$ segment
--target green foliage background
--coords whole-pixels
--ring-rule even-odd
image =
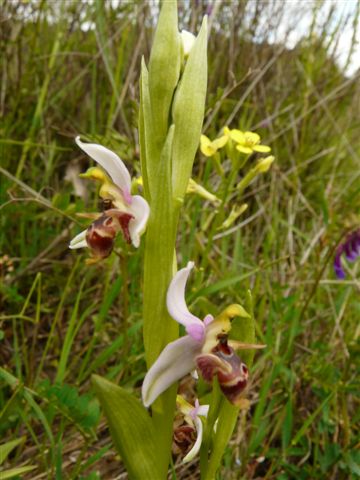
[[[248,396],[252,408],[240,416],[238,426],[225,457],[220,479],[347,479],[360,477],[359,430],[359,290],[356,264],[345,281],[336,281],[331,267],[334,249],[343,231],[359,225],[360,109],[359,72],[347,77],[335,61],[345,18],[322,14],[321,2],[311,4],[314,25],[293,50],[268,41],[281,24],[287,6],[269,2],[223,2],[211,10],[207,2],[178,2],[181,26],[197,33],[203,14],[209,12],[213,27],[209,38],[209,85],[204,132],[213,139],[224,125],[257,131],[274,152],[276,163],[244,193],[249,207],[230,232],[209,229],[215,207],[196,196],[186,196],[178,238],[179,265],[193,259],[200,268],[193,277],[189,299],[196,314],[216,313],[229,303],[243,302],[247,288],[252,289],[259,342],[268,344],[266,350],[257,355]],[[73,144],[76,134],[105,145],[119,153],[134,175],[139,173],[138,114],[140,59],[149,55],[158,4],[145,2],[121,2],[116,8],[109,2],[22,2],[2,1],[0,74],[2,80],[0,96],[1,196],[0,261],[1,288],[0,343],[0,436],[3,442],[26,437],[4,464],[6,468],[34,465],[38,468],[20,478],[115,479],[121,470],[89,382],[91,373],[104,375],[137,393],[146,369],[141,334],[141,253],[127,248],[120,239],[116,251],[103,265],[85,266],[86,252],[70,252],[68,242],[85,224],[75,213],[98,209],[94,186],[88,185],[80,197],[74,193],[76,172],[86,169],[87,161]],[[214,162],[198,153],[192,177],[216,194],[221,183]],[[176,457],[170,478],[198,478],[197,463],[183,466]],[[358,26],[358,10],[348,20],[356,33]],[[226,176],[235,175],[229,162],[222,164]]]

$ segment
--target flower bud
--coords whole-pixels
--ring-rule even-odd
[[[187,58],[193,46],[196,39],[196,37],[190,32],[186,30],[182,30],[180,34],[183,51],[185,59]]]
[[[274,162],[275,158],[275,157],[271,155],[261,160],[255,167],[257,173],[264,173],[268,171],[272,163]]]

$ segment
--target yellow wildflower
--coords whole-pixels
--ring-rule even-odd
[[[190,193],[194,193],[211,202],[215,204],[219,204],[220,203],[220,199],[218,199],[215,195],[211,193],[202,186],[196,182],[191,178],[190,178],[186,193],[188,194]]]
[[[201,135],[200,142],[200,149],[203,154],[208,157],[210,157],[214,155],[220,148],[224,147],[227,142],[229,137],[226,134],[212,141],[206,136],[205,135]]]
[[[237,205],[233,206],[231,211],[228,217],[218,229],[220,230],[223,229],[229,228],[237,219],[241,214],[245,212],[245,211],[248,207],[248,204],[245,203],[241,205]]]
[[[271,151],[271,148],[268,146],[260,144],[261,139],[259,135],[256,133],[248,131],[243,132],[243,131],[237,129],[233,129],[229,131],[229,135],[232,140],[237,143],[236,149],[242,153],[246,154],[250,154],[254,152],[267,153]]]
[[[216,205],[220,203],[220,199],[206,189],[191,178],[190,177],[186,192],[188,194],[196,194],[205,199],[215,204]],[[143,186],[143,177],[139,177],[133,180],[133,184],[139,186]]]

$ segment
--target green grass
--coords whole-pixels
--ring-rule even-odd
[[[182,266],[191,258],[200,268],[192,278],[189,297],[198,315],[218,312],[229,303],[243,302],[248,288],[252,289],[259,341],[268,346],[256,356],[249,390],[250,410],[241,414],[219,479],[354,479],[360,477],[359,432],[359,300],[358,268],[355,263],[344,282],[336,280],[332,271],[333,250],[343,231],[359,224],[360,110],[359,76],[346,77],[335,61],[343,19],[323,19],[323,30],[312,31],[292,50],[266,43],[273,29],[278,29],[281,13],[270,3],[251,18],[242,15],[252,7],[247,1],[221,4],[209,42],[209,86],[204,132],[212,138],[225,126],[256,130],[277,156],[275,164],[246,190],[241,200],[230,187],[225,207],[218,209],[194,195],[186,197],[178,237],[178,261]],[[74,195],[74,185],[65,178],[70,165],[82,172],[87,164],[72,140],[79,134],[115,149],[134,173],[139,173],[139,148],[137,143],[138,83],[141,54],[148,58],[152,35],[152,11],[147,3],[122,3],[116,11],[106,4],[31,2],[21,14],[21,2],[5,2],[2,41],[0,109],[1,113],[0,266],[2,306],[0,316],[0,444],[24,437],[3,465],[8,469],[36,465],[36,469],[17,478],[31,479],[114,479],[122,471],[89,381],[92,373],[103,375],[138,393],[145,371],[141,326],[142,247],[136,252],[119,241],[115,253],[101,265],[85,266],[86,253],[68,250],[68,242],[86,223],[75,213],[97,210],[97,192],[88,184],[84,197]],[[223,178],[218,172],[218,164],[198,153],[192,177],[220,197],[231,175],[241,180],[233,165],[222,157]],[[193,2],[190,15],[180,1],[180,24],[196,32],[207,5]],[[226,231],[218,229],[236,201],[249,203],[249,209]],[[172,479],[198,478],[197,462],[183,467],[175,457]],[[261,16],[273,19],[258,42]],[[82,31],[79,25],[86,20],[94,22],[96,30]],[[352,16],[353,30],[358,29],[358,14]],[[313,18],[322,14],[314,7]]]

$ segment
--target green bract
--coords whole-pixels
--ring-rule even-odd
[[[204,17],[203,23],[199,34],[189,54],[183,74],[178,88],[176,92],[173,107],[173,115],[175,126],[172,166],[173,192],[174,198],[181,201],[183,199],[191,173],[194,157],[198,147],[203,122],[207,82],[207,17]]]
[[[152,112],[154,141],[160,152],[162,148],[169,128],[169,117],[173,96],[179,80],[181,56],[180,41],[180,36],[178,32],[177,5],[175,1],[166,1],[163,5],[159,19],[150,58],[149,67],[149,88]]]

